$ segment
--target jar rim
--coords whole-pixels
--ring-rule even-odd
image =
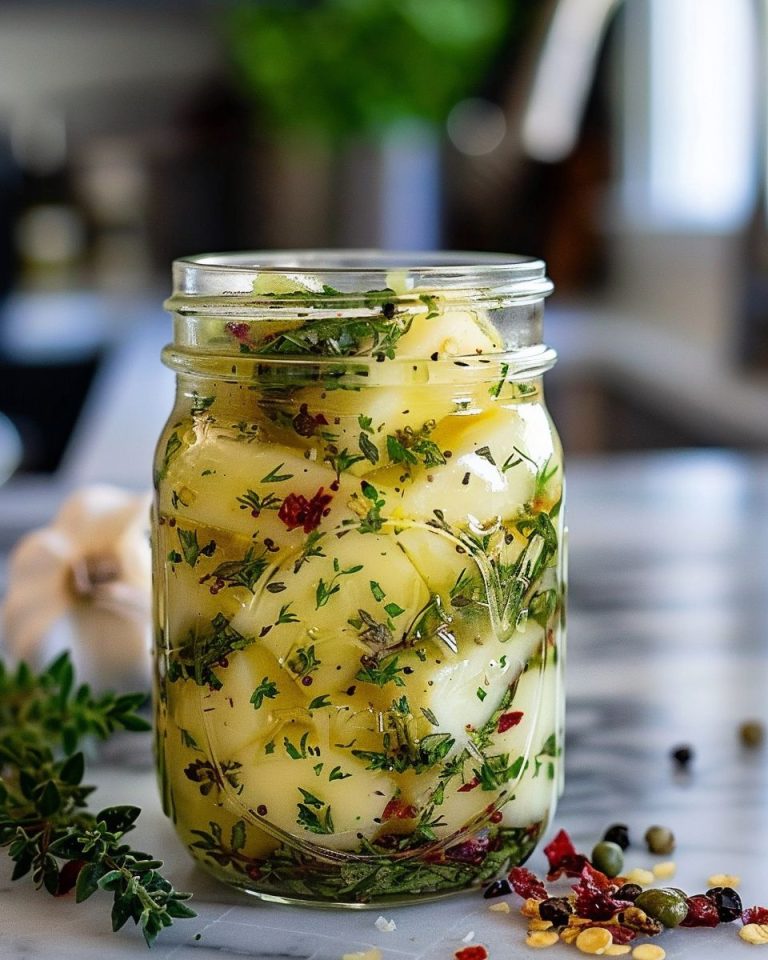
[[[259,274],[275,277],[285,276],[297,279],[307,287],[309,292],[326,293],[329,286],[348,296],[389,286],[393,275],[398,275],[403,291],[394,291],[406,297],[412,287],[427,283],[438,289],[473,291],[480,296],[543,297],[552,292],[552,283],[546,276],[546,265],[538,257],[514,254],[467,251],[389,251],[374,249],[338,249],[330,248],[206,253],[178,258],[173,263],[174,296],[171,300],[171,306],[176,297],[218,297],[231,298],[253,297],[253,282]]]

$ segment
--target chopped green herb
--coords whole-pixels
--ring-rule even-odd
[[[482,701],[486,700],[487,693],[482,687],[478,687],[476,691],[476,695],[479,700]]]
[[[249,701],[257,711],[261,707],[265,698],[274,699],[278,694],[278,689],[276,683],[265,676],[259,685],[253,692]]]
[[[328,584],[321,578],[316,589],[316,610],[327,604],[331,597],[341,589],[341,585],[337,581],[343,576],[353,575],[363,569],[363,565],[359,564],[342,570],[339,563],[338,558],[334,558],[333,563],[334,575],[328,583]]]
[[[475,450],[475,454],[480,457],[488,461],[492,465],[496,466],[496,462],[492,455],[489,447],[486,445]]]
[[[395,618],[399,616],[405,612],[404,608],[400,607],[396,602],[390,602],[384,606],[384,609],[389,616]]]
[[[380,602],[386,595],[381,587],[378,582],[371,580],[370,583],[370,588],[375,600]]]
[[[244,495],[236,497],[241,509],[249,509],[253,517],[258,517],[261,511],[266,510],[278,510],[283,498],[277,496],[272,492],[267,493],[262,497],[253,490],[248,489]]]
[[[429,708],[421,707],[421,712],[431,725],[438,727],[439,723],[434,713]]]
[[[244,586],[253,593],[255,585],[269,565],[266,548],[258,556],[254,547],[249,547],[242,559],[233,561],[226,561],[222,563],[211,573],[210,577],[216,582],[220,581],[224,584],[231,586]]]
[[[293,601],[290,602],[281,606],[277,620],[275,621],[275,625],[287,624],[299,622],[299,618],[293,613],[289,611],[290,606],[292,605]]]
[[[376,446],[364,432],[361,432],[358,439],[358,444],[363,456],[373,464],[377,464],[379,460],[379,452]]]
[[[201,396],[195,391],[192,392],[192,399],[191,413],[193,416],[200,415],[210,408],[215,401],[215,396]]]
[[[280,474],[278,471],[283,467],[284,463],[281,462],[266,475],[260,482],[263,483],[273,483],[282,482],[293,478],[293,474],[289,473]]]
[[[309,676],[317,670],[322,662],[316,657],[314,643],[306,648],[302,647],[298,648],[294,655],[287,662],[288,668],[300,679]]]
[[[324,708],[333,706],[328,694],[323,694],[312,699],[308,707],[309,711]]]
[[[297,573],[303,564],[313,557],[324,557],[326,556],[319,544],[320,541],[325,537],[325,533],[315,530],[308,535],[301,552],[294,564],[293,571]]]
[[[360,681],[372,683],[378,686],[382,687],[391,682],[400,687],[404,686],[404,682],[401,675],[403,668],[398,665],[398,659],[396,655],[394,658],[384,663],[365,665],[357,672],[355,679]]]
[[[201,550],[199,544],[196,530],[186,530],[177,526],[177,532],[181,547],[183,558],[190,567],[194,568],[200,555]]]
[[[336,765],[331,771],[329,775],[329,781],[342,780],[350,777],[351,774],[342,772],[341,767]]]

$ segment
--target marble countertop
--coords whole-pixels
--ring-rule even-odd
[[[768,719],[768,460],[705,451],[573,462],[569,473],[570,581],[566,789],[550,835],[562,825],[586,853],[610,823],[627,822],[634,840],[626,865],[648,867],[657,859],[646,852],[641,837],[651,823],[667,825],[677,836],[675,884],[691,892],[703,892],[712,873],[737,873],[745,905],[768,902],[768,748],[748,751],[739,744],[738,725],[747,718]],[[146,739],[138,737],[114,747],[91,778],[100,785],[93,803],[137,803],[144,810],[133,836],[134,844],[159,854],[177,887],[193,891],[198,919],[179,922],[162,934],[151,954],[157,960],[219,960],[240,957],[340,960],[343,953],[379,947],[385,960],[449,960],[468,940],[486,945],[493,960],[539,955],[525,946],[525,925],[513,897],[511,914],[493,913],[479,894],[462,895],[431,904],[377,911],[323,911],[261,903],[220,886],[192,865],[160,812]],[[8,860],[0,857],[0,959],[123,960],[148,955],[142,939],[134,928],[111,934],[107,895],[96,895],[83,905],[35,892],[29,882],[11,884]],[[755,948],[739,941],[736,924],[714,930],[669,930],[656,940],[672,960],[748,957]],[[689,774],[681,775],[670,761],[670,748],[690,743],[695,753]],[[373,925],[380,912],[397,923],[394,932],[381,932]],[[580,956],[574,948],[557,945],[553,956]],[[545,861],[537,851],[530,864],[539,872]],[[0,490],[0,525],[4,497],[18,494]]]

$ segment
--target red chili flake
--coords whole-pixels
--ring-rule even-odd
[[[714,927],[720,924],[720,919],[716,905],[706,896],[701,894],[692,896],[687,898],[688,912],[685,918],[680,924],[680,926],[687,927]]]
[[[497,731],[499,733],[503,733],[507,730],[516,726],[520,723],[524,716],[523,711],[515,711],[503,714],[498,718]]]
[[[544,849],[550,868],[546,878],[551,882],[563,875],[570,877],[579,877],[588,860],[584,855],[577,853],[569,836],[565,830],[561,830]]]
[[[240,342],[246,341],[249,337],[250,331],[250,324],[243,322],[237,322],[231,321],[226,324],[225,328],[228,333]]]
[[[469,792],[474,789],[478,786],[480,782],[477,776],[472,778],[472,779],[466,782],[460,787],[459,787],[457,792]]]
[[[742,923],[746,925],[750,923],[764,924],[768,924],[768,908],[760,906],[752,906],[752,907],[745,909],[742,914]]]
[[[608,920],[616,913],[631,906],[632,902],[616,899],[612,895],[618,887],[607,876],[594,868],[589,864],[585,864],[577,883],[572,886],[576,897],[576,913],[581,917],[594,920]]]
[[[531,871],[523,867],[515,867],[508,873],[508,878],[514,891],[524,899],[533,898],[537,900],[544,900],[549,898],[549,894],[544,885]]]
[[[289,493],[282,502],[277,517],[291,530],[301,527],[308,534],[318,527],[323,517],[327,516],[330,511],[329,505],[334,497],[324,492],[321,486],[309,501],[303,494]]]
[[[400,798],[391,798],[385,807],[381,817],[382,823],[392,819],[408,819],[416,817],[417,811],[413,805],[407,804]]]
[[[487,960],[489,954],[485,946],[478,944],[468,946],[458,950],[454,954],[455,960]]]

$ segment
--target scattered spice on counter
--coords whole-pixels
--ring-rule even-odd
[[[746,720],[739,727],[739,738],[743,746],[752,749],[758,748],[762,746],[765,740],[765,728],[763,723],[758,720]]]
[[[713,927],[738,920],[743,924],[739,936],[748,943],[768,943],[768,907],[755,906],[744,909],[738,893],[733,889],[740,878],[726,874],[715,874],[709,878],[709,888],[705,893],[690,895],[676,888],[650,887],[656,878],[672,877],[677,867],[673,861],[658,863],[654,872],[636,868],[624,876],[613,875],[597,868],[596,862],[602,859],[602,846],[610,846],[611,857],[624,853],[618,842],[602,840],[594,848],[601,854],[591,861],[576,850],[568,834],[562,829],[544,849],[549,867],[546,880],[552,882],[566,876],[574,880],[568,895],[554,895],[537,875],[525,867],[514,867],[505,879],[494,880],[485,890],[485,897],[501,897],[513,892],[523,900],[519,911],[528,921],[526,945],[538,949],[554,945],[558,941],[573,945],[582,953],[609,956],[627,955],[631,948],[627,945],[639,937],[653,937],[670,928]],[[666,951],[654,944],[642,943],[632,949],[633,960],[663,960]],[[648,831],[665,831],[665,840],[674,839],[668,828],[652,827]],[[490,910],[504,912],[502,904],[492,904]],[[458,960],[480,960],[473,956],[461,956],[455,955]]]
[[[480,944],[467,946],[455,951],[454,956],[455,960],[487,960],[489,955],[486,947]]]
[[[675,836],[669,828],[659,825],[652,825],[647,830],[644,837],[649,853],[665,855],[672,853],[675,848]]]
[[[694,758],[694,750],[690,745],[684,744],[673,747],[670,754],[672,760],[679,770],[687,772]]]

